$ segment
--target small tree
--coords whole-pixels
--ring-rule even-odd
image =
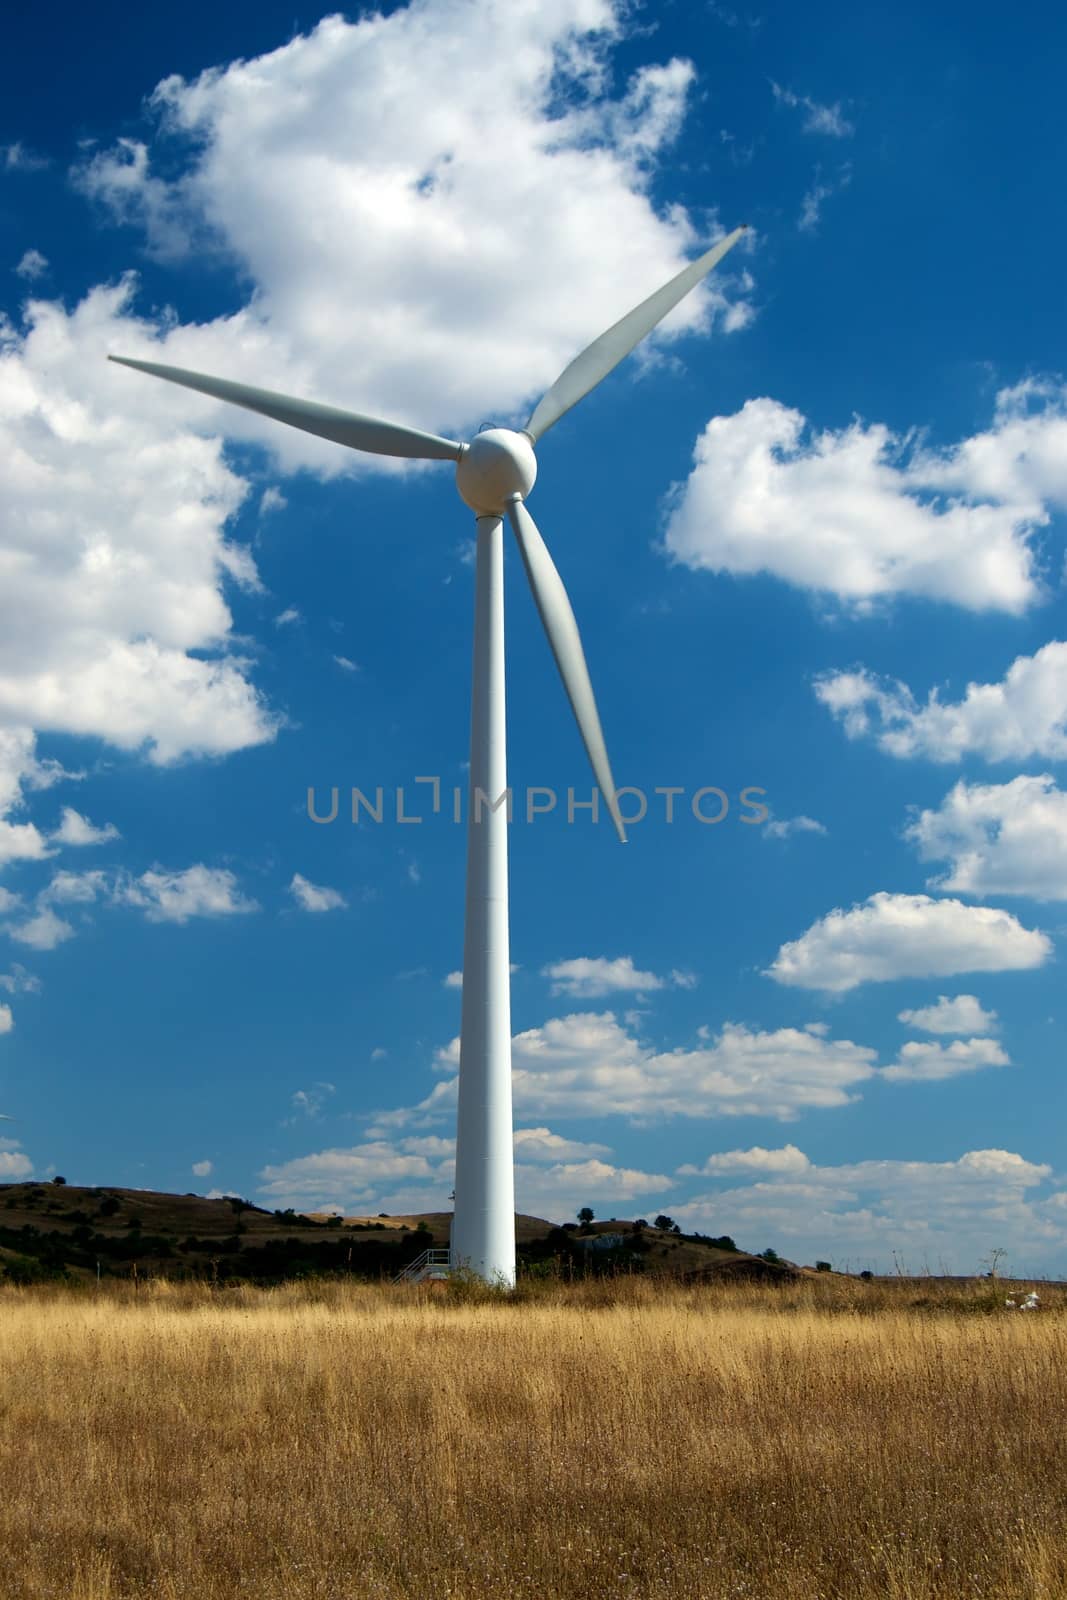
[[[674,1231],[676,1226],[672,1218],[664,1214],[661,1214],[656,1217],[654,1226],[659,1230],[666,1232],[670,1232]]]
[[[52,1181],[54,1185],[65,1186],[67,1182],[65,1176],[57,1175],[53,1177]]]
[[[772,1248],[767,1248],[761,1254],[759,1258],[773,1264],[780,1262],[780,1258],[777,1252]]]
[[[815,1264],[816,1270],[820,1272],[828,1272],[832,1271],[832,1267],[830,1261],[821,1260],[817,1260]]]
[[[585,1205],[577,1213],[578,1219],[583,1231],[588,1232],[591,1225],[594,1219],[594,1213],[591,1207]]]

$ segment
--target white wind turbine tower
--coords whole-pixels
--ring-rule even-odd
[[[476,516],[477,538],[465,926],[454,1215],[450,1263],[494,1284],[515,1285],[515,1252],[507,854],[506,758],[502,523],[506,515],[516,538],[533,595],[595,775],[623,843],[625,831],[578,629],[564,585],[525,503],[537,475],[534,446],[548,429],[610,373],[735,244],[745,230],[742,225],[607,330],[571,362],[540,401],[522,432],[492,427],[463,444],[401,425],[166,365],[112,356],[111,360],[242,407],[354,449],[387,456],[456,461],[457,491]]]

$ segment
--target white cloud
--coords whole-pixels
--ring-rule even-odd
[[[4,1034],[9,1032],[14,1028],[14,1022],[13,1015],[10,1007],[5,1004],[0,1004],[0,1034]]]
[[[704,244],[681,207],[659,208],[650,198],[651,174],[680,128],[694,74],[680,59],[639,69],[619,98],[611,99],[607,52],[623,35],[622,11],[605,0],[548,0],[536,7],[493,1],[441,0],[351,22],[335,15],[268,55],[207,72],[193,82],[168,77],[153,96],[173,155],[175,137],[188,143],[190,166],[172,183],[154,175],[151,151],[134,139],[95,154],[83,169],[81,183],[125,220],[140,220],[157,252],[175,254],[208,244],[239,263],[257,291],[245,309],[204,326],[175,328],[165,336],[166,359],[455,433],[487,416],[507,417],[545,388],[588,341],[678,270],[686,256]],[[375,470],[374,462],[251,418],[190,397],[188,413],[239,436],[268,441],[287,468],[306,463],[329,473]],[[724,276],[678,308],[662,336],[705,326],[728,310]],[[604,239],[626,241],[622,253],[604,252]],[[502,184],[509,197],[506,219],[498,209]]]
[[[801,814],[789,819],[777,820],[773,819],[767,822],[763,830],[766,837],[784,839],[798,833],[813,833],[825,835],[828,831],[823,824],[805,815]]]
[[[322,912],[347,907],[347,902],[340,892],[332,888],[314,885],[299,873],[295,873],[289,886],[290,892],[304,910],[310,912]]]
[[[25,790],[46,787],[57,778],[61,770],[39,761],[36,755],[34,734],[31,729],[23,727],[7,728],[0,726],[0,866],[12,861],[42,859],[50,855],[45,838],[33,823],[8,821],[11,814],[18,814],[26,805]]]
[[[615,958],[599,957],[581,957],[552,963],[542,968],[542,975],[552,980],[551,993],[582,999],[599,998],[612,993],[625,992],[645,993],[671,987],[690,989],[696,987],[698,980],[694,973],[673,969],[665,979],[651,972],[636,969],[632,957],[624,956]]]
[[[772,1150],[756,1145],[746,1150],[741,1149],[710,1155],[701,1167],[688,1165],[678,1168],[679,1175],[724,1175],[751,1172],[794,1174],[807,1171],[811,1165],[808,1157],[792,1143]]]
[[[1027,1194],[1048,1182],[1053,1169],[1004,1150],[977,1150],[947,1161],[869,1160],[835,1166],[808,1165],[803,1171],[765,1174],[752,1183],[671,1203],[671,1213],[683,1226],[725,1228],[741,1243],[754,1250],[771,1243],[788,1258],[811,1262],[818,1257],[832,1258],[839,1266],[850,1257],[852,1269],[893,1270],[895,1252],[907,1271],[938,1270],[961,1273],[981,1271],[992,1241],[1010,1249],[1011,1270],[1021,1274],[1056,1273],[1067,1238],[1067,1191],[1060,1189],[1044,1198]]]
[[[282,492],[275,486],[269,486],[261,496],[259,509],[261,516],[286,509],[288,505],[288,501]],[[285,620],[294,620],[298,613],[284,613]]]
[[[845,118],[840,101],[827,105],[814,101],[811,97],[799,95],[771,80],[771,88],[776,102],[790,108],[802,108],[806,114],[802,129],[806,132],[817,133],[839,138],[847,137],[855,133],[854,125]]]
[[[40,979],[26,970],[20,963],[14,962],[9,973],[0,974],[0,988],[11,994],[24,992],[31,993],[40,992],[42,985]],[[0,899],[0,912],[6,908]]]
[[[797,940],[784,944],[766,975],[783,984],[844,994],[863,982],[946,976],[963,972],[1024,970],[1042,966],[1052,954],[1052,942],[1042,931],[1025,929],[1009,912],[993,908],[968,906],[955,899],[936,900],[924,895],[893,894],[882,891],[847,911],[835,909],[813,925]]]
[[[47,904],[57,902],[63,904],[90,904],[107,893],[109,881],[107,873],[97,869],[78,873],[62,870],[55,873],[49,883],[38,893],[37,904]]]
[[[110,823],[97,827],[70,806],[63,808],[60,827],[48,838],[50,843],[75,847],[90,846],[110,841],[120,837],[118,829]]]
[[[898,594],[948,601],[970,610],[1023,613],[1041,594],[1032,535],[1049,522],[1052,510],[1067,508],[1067,389],[1032,385],[1000,392],[992,428],[939,452],[923,448],[918,436],[895,437],[885,425],[857,420],[842,429],[811,433],[804,415],[767,397],[752,399],[733,415],[713,418],[698,439],[690,478],[673,490],[664,544],[668,555],[692,568],[743,575],[769,573],[800,587],[833,595],[859,613]]]
[[[411,1135],[392,1140],[374,1138],[350,1148],[320,1151],[262,1170],[260,1192],[277,1203],[398,1214],[448,1210],[448,1196],[454,1184],[454,1139],[432,1135]],[[593,1199],[613,1203],[670,1190],[674,1180],[667,1176],[614,1165],[601,1159],[607,1147],[563,1139],[546,1128],[515,1130],[516,1203],[518,1211],[561,1218],[575,1215],[578,1207]]]
[[[201,863],[180,871],[168,872],[158,869],[146,871],[136,878],[124,877],[116,886],[114,897],[116,902],[142,908],[149,921],[183,923],[195,916],[215,916],[247,913],[259,909],[255,902],[244,897],[238,890],[235,875],[228,870],[209,868]]]
[[[585,957],[561,961],[547,965],[542,970],[542,975],[552,980],[552,993],[583,999],[594,998],[621,991],[654,991],[664,987],[664,980],[653,973],[637,970],[630,956],[617,958]]]
[[[411,1140],[400,1140],[394,1145],[380,1139],[346,1148],[332,1148],[275,1165],[267,1165],[261,1170],[259,1192],[284,1204],[315,1203],[324,1195],[341,1196],[352,1205],[375,1199],[383,1184],[426,1180],[434,1176],[434,1167]],[[444,1209],[441,1203],[434,1209]]]
[[[624,1116],[640,1124],[667,1118],[766,1116],[783,1122],[795,1120],[803,1109],[842,1107],[859,1098],[854,1087],[875,1075],[875,1050],[792,1027],[764,1032],[727,1022],[716,1037],[704,1029],[699,1049],[660,1052],[625,1031],[613,1013],[585,1013],[557,1017],[515,1036],[512,1045],[514,1107],[518,1115],[586,1117]],[[380,1114],[374,1121],[378,1129],[427,1124],[438,1117],[455,1115],[459,1039],[437,1053],[435,1069],[449,1075],[418,1106]]]
[[[314,1083],[311,1088],[294,1092],[291,1098],[291,1104],[295,1112],[309,1118],[317,1117],[325,1104],[336,1092],[336,1086],[329,1082],[322,1081]]]
[[[528,1162],[545,1162],[558,1164],[593,1159],[610,1153],[610,1148],[602,1144],[568,1139],[544,1127],[515,1128],[514,1135],[514,1147],[517,1160]]]
[[[274,618],[275,626],[283,627],[300,622],[302,618],[300,611],[294,607],[289,607],[284,610]]]
[[[849,185],[851,181],[851,163],[845,163],[838,171],[836,178],[824,179],[821,175],[821,168],[817,168],[811,187],[804,195],[797,224],[798,229],[803,232],[814,232],[821,222],[822,208],[825,201]]]
[[[37,913],[21,924],[9,925],[7,930],[11,938],[32,948],[42,951],[51,950],[75,935],[71,924],[59,916],[46,904]]]
[[[34,248],[29,248],[24,253],[14,270],[16,274],[30,281],[36,280],[48,271],[49,265],[47,258],[39,251]]]
[[[246,485],[223,464],[220,442],[196,438],[185,426],[182,412],[168,414],[143,389],[135,396],[104,358],[108,347],[145,344],[148,328],[129,313],[132,279],[93,291],[69,313],[61,304],[31,300],[22,332],[5,322],[0,331],[0,485],[6,509],[1,548],[8,573],[0,600],[0,726],[93,735],[125,749],[143,748],[159,764],[197,753],[223,753],[273,738],[277,724],[246,677],[249,663],[229,652],[231,617],[221,591],[227,578],[250,587],[258,581],[247,549],[226,542],[222,529],[245,495]]]
[[[898,758],[922,757],[942,763],[955,762],[972,753],[992,762],[1040,757],[1056,760],[1067,759],[1067,641],[1051,641],[1030,656],[1017,656],[999,683],[968,683],[963,700],[943,703],[936,688],[930,691],[925,705],[919,705],[905,683],[879,679],[862,668],[849,672],[829,673],[816,681],[815,695],[842,724],[849,739],[871,736],[883,751]]]
[[[881,1076],[890,1081],[934,1081],[956,1076],[986,1067],[1010,1066],[1009,1057],[998,1043],[987,1038],[973,1038],[968,1040],[956,1039],[948,1047],[936,1041],[911,1041],[902,1046],[896,1062],[882,1069]]]
[[[205,1177],[210,1175],[213,1170],[213,1164],[210,1160],[206,1159],[192,1164],[191,1172],[198,1177]]]
[[[333,657],[334,662],[346,672],[355,674],[361,670],[358,664],[353,661],[349,658],[342,655],[335,654]]]
[[[977,997],[969,994],[962,994],[954,997],[939,996],[935,1005],[900,1011],[898,1020],[914,1028],[938,1034],[987,1034],[996,1030],[997,1012],[984,1010]]]
[[[0,1180],[17,1182],[33,1175],[33,1165],[29,1158],[18,1148],[0,1148]],[[8,1140],[3,1144],[10,1144]]]
[[[4,167],[10,171],[33,172],[42,170],[49,165],[49,158],[32,150],[19,140],[7,145],[0,146],[0,153]]]
[[[950,860],[950,870],[930,881],[932,887],[974,895],[1024,895],[1040,901],[1067,899],[1067,793],[1059,790],[1050,774],[1019,777],[1003,785],[969,785],[961,779],[946,796],[937,810],[924,809],[904,832],[923,860]]]

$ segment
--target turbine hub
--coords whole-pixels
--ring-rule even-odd
[[[507,500],[516,494],[525,499],[536,481],[537,463],[531,443],[527,435],[501,428],[493,428],[477,434],[465,448],[456,468],[457,489],[462,499],[478,515],[503,515]]]

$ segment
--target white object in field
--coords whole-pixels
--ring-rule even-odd
[[[465,444],[408,426],[159,363],[113,356],[108,359],[352,448],[381,455],[455,461],[458,494],[476,514],[478,530],[471,728],[470,796],[455,1195],[451,1248],[452,1267],[466,1268],[489,1283],[515,1285],[515,1250],[507,858],[506,758],[502,519],[506,516],[516,538],[534,598],[597,782],[621,841],[626,836],[580,636],[566,590],[541,535],[524,505],[538,475],[534,447],[543,434],[606,376],[728,252],[746,229],[736,229],[602,334],[566,367],[539,403],[522,432],[492,427]]]

